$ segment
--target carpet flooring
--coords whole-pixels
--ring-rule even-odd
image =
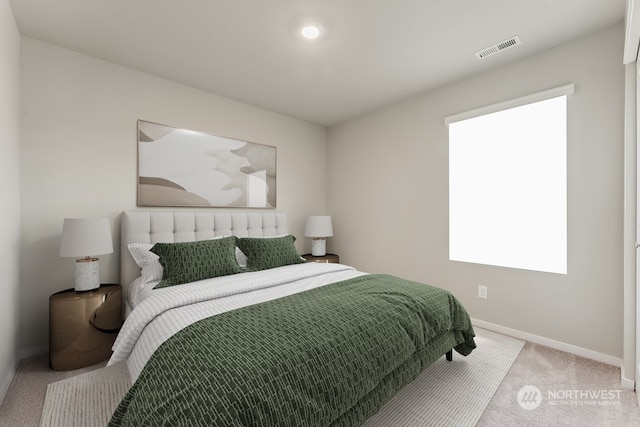
[[[476,339],[477,348],[468,357],[463,357],[454,352],[454,358],[450,363],[443,358],[439,359],[422,373],[418,378],[404,388],[385,405],[380,412],[366,422],[364,427],[380,427],[475,426],[492,397],[523,347],[525,343],[520,340],[484,330],[476,330]]]
[[[640,427],[640,414],[636,394],[633,390],[622,389],[620,368],[528,342],[516,360],[478,422],[477,427],[509,426],[598,427]],[[525,391],[529,389],[530,405],[526,400]]]
[[[478,348],[467,358],[454,353],[454,361],[448,362],[442,357],[391,400],[380,412],[366,423],[365,427],[412,426],[474,426],[524,345],[524,341],[483,330],[477,337]],[[40,427],[104,426],[129,387],[125,365],[121,364],[93,371],[48,385]]]
[[[115,365],[88,372],[71,378],[48,384],[40,424],[41,426],[58,427],[76,427],[105,426],[119,403],[132,385],[125,363]]]
[[[597,362],[528,342],[524,346],[486,405],[476,423],[478,427],[501,426],[640,426],[640,416],[635,391],[620,389],[620,368]],[[48,386],[66,388],[66,379],[95,371],[99,376],[103,363],[77,371],[59,372],[49,370],[47,355],[22,360],[0,410],[0,426],[39,426],[41,418],[45,423],[60,415],[46,415],[48,410],[44,408],[46,392]],[[420,408],[424,399],[429,399],[428,394],[412,391],[417,384],[412,383],[401,391],[415,400],[408,407],[402,407],[402,398],[391,400],[384,409],[387,413],[378,415],[368,421],[367,427],[380,426],[387,422],[386,426],[401,426],[392,411],[405,412],[405,418],[417,415],[408,415],[414,406]],[[476,328],[479,348],[466,359],[454,353],[454,361],[445,367],[452,369],[461,362],[481,354],[480,349],[490,346],[484,339],[491,339],[492,332]],[[419,427],[430,425],[428,420],[417,418],[406,418],[406,426]],[[462,386],[444,401],[454,400],[466,395],[466,387]],[[443,426],[459,426],[459,420],[451,419],[439,422]],[[535,387],[539,394],[520,395],[522,390],[534,390],[529,387]],[[114,374],[111,379],[112,383],[120,383],[119,376]],[[435,400],[441,402],[442,394],[435,393]],[[55,405],[54,412],[63,410]],[[421,376],[415,382],[426,379]]]

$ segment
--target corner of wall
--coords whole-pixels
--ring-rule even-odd
[[[3,130],[3,137],[0,141],[0,180],[3,184],[0,193],[3,203],[0,207],[0,235],[4,236],[0,243],[0,252],[4,253],[0,260],[0,269],[3,275],[3,296],[0,300],[0,322],[3,326],[0,330],[0,400],[4,399],[18,366],[19,318],[19,299],[20,285],[19,281],[20,219],[20,94],[21,81],[20,54],[21,38],[9,0],[0,0],[0,94],[0,126]]]

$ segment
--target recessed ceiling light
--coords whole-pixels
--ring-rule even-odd
[[[315,25],[306,25],[302,27],[301,32],[302,36],[307,39],[316,39],[320,34],[320,29]]]
[[[319,38],[322,33],[322,28],[319,24],[313,23],[303,24],[300,28],[300,33],[302,37],[308,40],[315,40]]]

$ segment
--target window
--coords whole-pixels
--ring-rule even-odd
[[[567,273],[567,172],[566,164],[567,108],[567,95],[573,92],[573,84],[465,113],[448,117],[444,122],[449,125],[449,260],[460,261],[564,274]]]

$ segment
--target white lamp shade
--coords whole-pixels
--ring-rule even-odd
[[[332,222],[330,216],[309,216],[307,218],[304,236],[313,238],[312,245],[312,256],[324,256],[326,253],[326,242],[325,238],[328,237],[333,236]]]
[[[332,225],[331,216],[308,216],[306,223],[305,231],[304,235],[307,237],[321,238],[322,237],[329,237],[333,236],[333,232]]]
[[[110,223],[108,218],[66,218],[64,221],[59,255],[62,257],[84,257],[105,254],[113,252],[113,248]]]
[[[74,287],[76,291],[90,291],[99,287],[100,283],[99,262],[97,258],[93,258],[89,256],[105,254],[113,252],[110,223],[108,218],[68,218],[64,220],[59,256],[64,257],[83,257],[76,260],[75,267],[75,282]]]

